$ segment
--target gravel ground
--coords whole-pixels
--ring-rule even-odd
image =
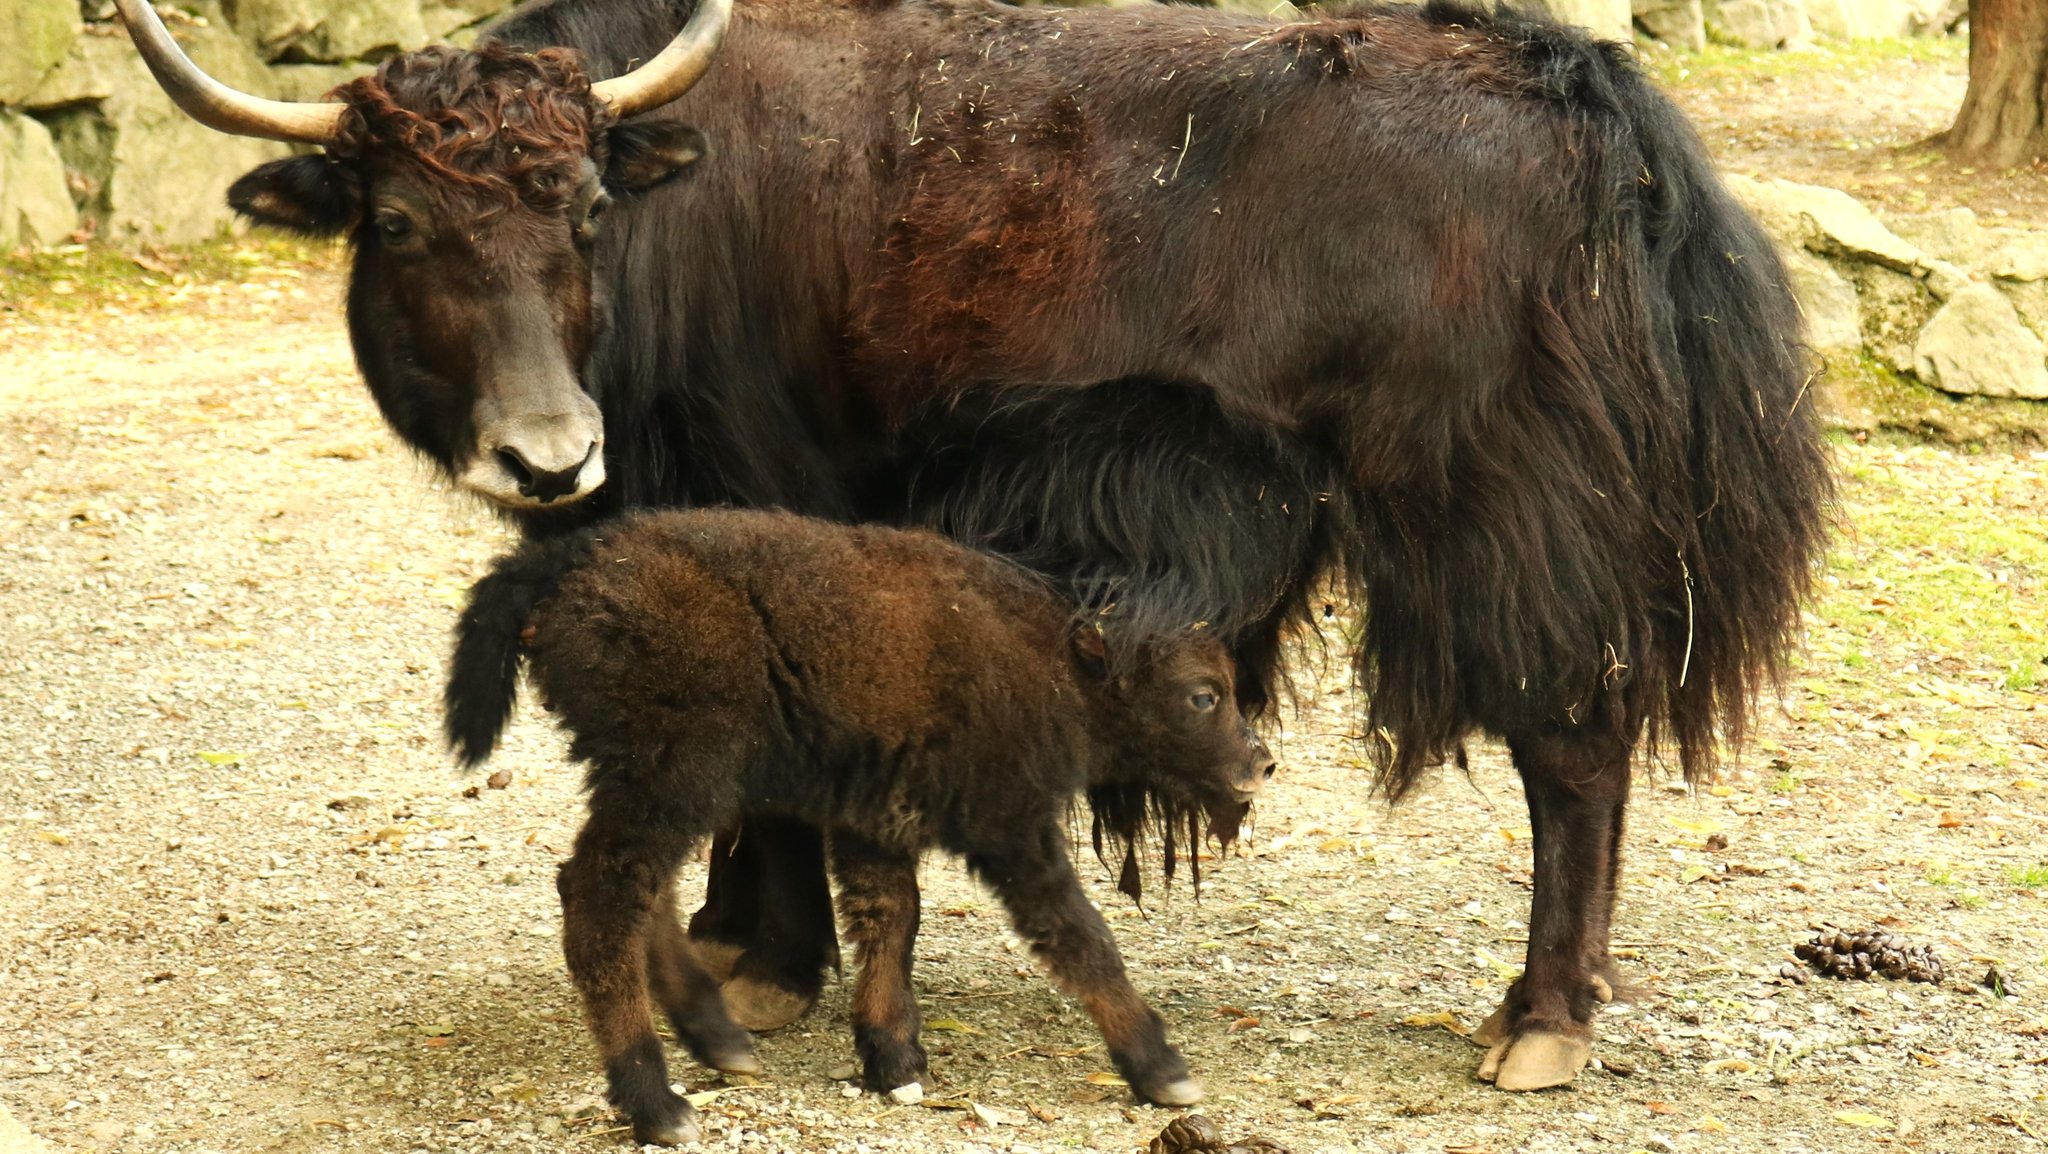
[[[524,715],[497,761],[510,788],[456,775],[437,747],[437,697],[452,604],[506,537],[486,514],[446,491],[385,434],[350,368],[329,262],[265,264],[240,276],[139,292],[114,303],[0,313],[0,925],[0,1106],[55,1148],[130,1152],[607,1150],[624,1144],[560,961],[552,875],[580,818],[574,778],[550,729]],[[1206,1109],[1226,1130],[1309,1151],[1862,1150],[1881,1143],[1942,1152],[2037,1150],[2048,1128],[2048,709],[2029,663],[2048,659],[2048,458],[1844,443],[1848,526],[1801,672],[1751,748],[1696,794],[1651,771],[1641,779],[1616,937],[1639,996],[1601,1018],[1598,1067],[1568,1090],[1512,1097],[1476,1082],[1468,1031],[1500,997],[1521,953],[1529,885],[1528,831],[1515,780],[1496,750],[1391,811],[1366,793],[1344,687],[1304,674],[1308,699],[1277,745],[1284,764],[1247,850],[1139,913],[1088,870],[1137,975],[1212,1093]],[[1052,990],[1006,932],[999,909],[949,862],[931,861],[919,975],[938,1084],[922,1106],[898,1107],[853,1091],[844,984],[800,1025],[764,1040],[765,1080],[725,1082],[675,1057],[677,1075],[706,1094],[707,1146],[794,1151],[1140,1149],[1173,1115],[1127,1105],[1083,1013]],[[1948,961],[1945,984],[1790,982],[1777,975],[1812,927],[1882,924]]]

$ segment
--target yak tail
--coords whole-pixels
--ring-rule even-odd
[[[1662,554],[1648,574],[1652,591],[1637,648],[1643,717],[1651,748],[1675,748],[1689,781],[1708,775],[1722,742],[1739,747],[1756,699],[1765,687],[1782,687],[1784,661],[1799,637],[1801,613],[1824,553],[1833,487],[1811,385],[1815,377],[1786,273],[1770,239],[1724,187],[1689,121],[1617,46],[1526,23],[1523,44],[1541,89],[1578,114],[1589,150],[1579,189],[1591,259],[1555,297],[1568,327],[1589,337],[1591,359],[1609,371],[1607,407],[1624,418],[1632,478],[1646,521],[1639,543],[1645,554]],[[1603,271],[1613,296],[1601,296]]]
[[[1669,448],[1673,459],[1653,475],[1688,478],[1689,484],[1652,500],[1676,568],[1656,626],[1660,697],[1650,711],[1650,739],[1676,748],[1688,781],[1709,776],[1720,741],[1739,748],[1758,694],[1767,687],[1782,691],[1785,661],[1801,635],[1801,613],[1824,557],[1834,485],[1812,387],[1819,372],[1803,342],[1802,322],[1774,245],[1714,173],[1689,122],[1628,63],[1616,66],[1641,166],[1609,174],[1643,189],[1642,231],[1655,281],[1646,294],[1659,373],[1689,402],[1688,435]]]
[[[463,767],[474,767],[490,757],[511,714],[525,654],[524,635],[537,605],[552,594],[563,574],[588,560],[596,537],[587,531],[527,543],[496,561],[491,572],[472,586],[469,601],[457,625],[454,654],[444,695],[446,741]]]

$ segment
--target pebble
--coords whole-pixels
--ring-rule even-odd
[[[836,1065],[826,1071],[826,1079],[834,1081],[850,1081],[858,1075],[859,1071],[857,1066],[850,1062]]]
[[[1287,1038],[1290,1043],[1303,1044],[1313,1041],[1315,1037],[1313,1031],[1307,1028],[1298,1027],[1289,1031]]]
[[[921,1083],[914,1082],[893,1089],[888,1093],[889,1098],[898,1105],[913,1105],[923,1101],[924,1093]]]

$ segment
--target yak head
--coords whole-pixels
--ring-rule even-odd
[[[705,0],[663,53],[625,75],[592,83],[575,53],[555,48],[531,54],[496,44],[469,51],[437,47],[406,54],[335,90],[332,102],[288,103],[264,100],[227,88],[198,70],[171,39],[146,0],[116,0],[138,48],[172,99],[198,120],[226,132],[320,145],[319,152],[264,164],[234,183],[228,197],[234,209],[256,221],[313,236],[346,236],[354,248],[348,319],[358,362],[383,412],[399,434],[439,464],[461,486],[514,513],[582,500],[604,483],[604,425],[584,372],[602,320],[593,293],[592,254],[611,195],[636,193],[677,175],[706,153],[700,132],[666,119],[627,119],[676,99],[707,70],[730,14],[730,0]]]

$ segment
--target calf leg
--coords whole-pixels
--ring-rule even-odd
[[[1525,788],[1534,837],[1535,880],[1525,973],[1510,989],[1502,1007],[1474,1035],[1489,1048],[1478,1075],[1506,1090],[1533,1090],[1569,1083],[1590,1058],[1594,1005],[1612,998],[1614,981],[1608,945],[1630,775],[1632,743],[1608,730],[1554,726],[1509,736],[1509,745]]]
[[[700,1134],[692,1106],[671,1090],[663,1051],[650,1017],[648,959],[655,948],[649,930],[682,857],[687,841],[648,820],[644,799],[626,799],[600,792],[591,798],[591,816],[556,879],[564,913],[564,951],[570,975],[581,996],[589,1024],[605,1063],[611,1101],[631,1121],[635,1142],[675,1145],[696,1140]]]
[[[1056,827],[1048,827],[1020,849],[969,855],[969,866],[995,890],[1009,911],[1017,932],[1046,963],[1058,985],[1080,1000],[1102,1034],[1113,1063],[1140,1100],[1168,1106],[1189,1105],[1204,1096],[1178,1052],[1167,1042],[1163,1022],[1131,985],[1110,930],[1085,895],[1072,868],[1065,839]]]
[[[749,882],[743,871],[754,870],[751,880],[757,891],[757,917],[750,940],[734,962],[724,993],[726,1005],[734,1020],[752,1030],[767,1031],[788,1025],[810,1009],[821,991],[824,970],[839,964],[822,836],[814,826],[787,818],[749,817],[738,840],[742,855],[730,859],[724,880],[738,886]]]
[[[871,1091],[884,1092],[922,1080],[928,1069],[927,1055],[919,1041],[921,1017],[912,985],[913,948],[921,917],[915,856],[886,848],[852,834],[836,833],[832,845],[833,872],[840,882],[840,911],[859,966],[853,996],[852,1011],[856,1048],[863,1065],[863,1085]]]
[[[762,1071],[749,1034],[728,1016],[716,978],[705,969],[678,920],[673,885],[663,887],[659,904],[652,916],[647,939],[649,990],[666,1013],[678,1037],[700,1063],[723,1072],[753,1074]]]

